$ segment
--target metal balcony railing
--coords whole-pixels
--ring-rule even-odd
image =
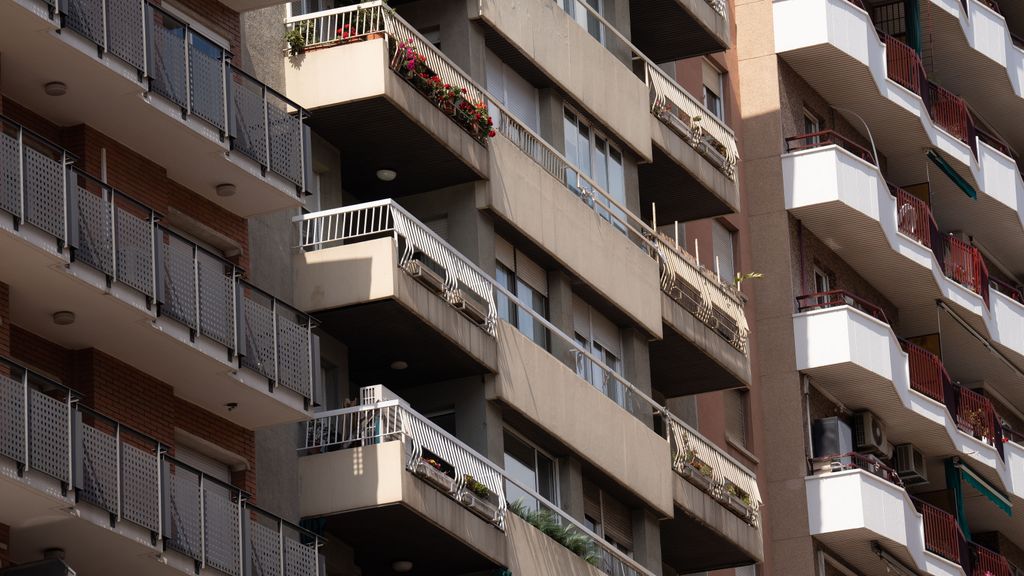
[[[22,475],[33,470],[59,481],[64,491],[78,503],[92,505],[110,514],[110,527],[127,522],[149,531],[164,549],[174,550],[194,560],[197,571],[208,566],[231,576],[318,576],[318,537],[248,503],[248,494],[173,459],[165,445],[83,405],[73,391],[13,361],[0,358],[0,450],[0,459],[13,460]]]
[[[960,563],[962,558],[966,543],[962,532],[953,515],[937,507],[917,499],[913,501],[923,517],[925,546],[927,550],[953,562]]]
[[[405,447],[406,469],[501,529],[505,530],[505,519],[510,511],[529,521],[539,515],[585,538],[587,548],[577,553],[610,576],[652,576],[649,571],[565,513],[557,506],[507,474],[503,469],[411,408],[403,399],[383,399],[381,394],[369,393],[363,388],[361,405],[322,413],[307,423],[305,441],[299,452],[305,454],[354,448],[399,440]],[[526,494],[530,501],[507,502],[506,497],[509,485]]]
[[[845,290],[834,290],[826,292],[814,293],[798,296],[796,300],[797,311],[800,312],[844,306],[849,306],[859,310],[879,320],[888,324],[889,322],[884,312],[880,307]]]
[[[737,350],[746,354],[749,326],[745,317],[743,300],[738,291],[722,282],[701,267],[691,255],[662,234],[658,234],[659,254],[662,258],[661,284],[662,290],[681,306],[727,341]]]
[[[13,215],[16,228],[28,224],[53,236],[62,250],[70,247],[69,260],[87,265],[105,275],[109,284],[126,285],[156,305],[157,314],[172,319],[188,327],[193,338],[203,336],[222,345],[245,366],[312,402],[319,370],[317,338],[312,334],[314,320],[242,280],[240,268],[157,223],[160,214],[74,166],[72,154],[10,120],[0,116],[0,210]]]
[[[873,153],[845,136],[833,130],[825,130],[817,132],[788,137],[785,140],[787,153],[833,145],[841,147],[858,157],[872,164],[876,164]]]
[[[673,414],[669,414],[669,432],[674,470],[748,523],[754,526],[758,525],[761,500],[755,475],[733,457],[724,452],[687,424]]]
[[[188,22],[145,0],[60,0],[61,27],[72,30],[96,44],[100,53],[115,56],[137,70],[140,78],[146,81],[149,90],[180,107],[183,116],[201,119],[230,141],[232,148],[294,184],[299,197],[308,187],[307,174],[310,169],[310,152],[304,138],[304,121],[308,114],[298,105],[232,64],[230,52],[197,30]]]
[[[682,446],[680,442],[686,435],[675,438],[669,432],[669,420],[685,428],[685,424],[671,415],[669,410],[638,389],[588,350],[581,349],[575,340],[519,299],[392,200],[384,200],[303,215],[295,219],[299,226],[299,249],[318,250],[379,237],[391,237],[402,255],[398,263],[403,270],[421,277],[428,286],[437,285],[439,294],[453,304],[466,300],[466,289],[486,303],[488,314],[479,321],[493,335],[492,327],[497,321],[497,299],[503,298],[547,332],[548,352],[567,365],[574,368],[577,374],[648,426],[654,428],[654,418],[659,417],[665,421],[666,438]],[[730,473],[727,481],[743,490],[751,498],[751,507],[756,511],[760,503],[753,474]],[[722,453],[719,458],[734,462],[729,456],[705,441],[706,449]],[[442,269],[435,282],[430,280],[429,271],[436,267]],[[746,325],[741,315],[742,309],[738,308],[730,312],[738,315],[739,326]],[[716,299],[726,296],[704,295],[714,309]],[[693,271],[690,265],[677,265],[687,275]]]
[[[859,469],[874,475],[896,486],[902,487],[903,483],[896,471],[875,456],[856,452],[850,452],[841,454],[829,455],[812,458],[809,462],[812,472],[838,472]]]

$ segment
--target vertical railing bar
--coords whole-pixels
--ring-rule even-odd
[[[278,348],[280,344],[279,340],[278,331],[277,304],[276,298],[271,297],[271,308],[273,335],[273,353],[274,381],[273,386],[276,387],[279,383],[279,352]]]

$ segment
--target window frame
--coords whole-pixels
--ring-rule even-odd
[[[719,66],[709,58],[705,57],[702,62],[702,93],[705,107],[717,118],[725,123],[725,76],[726,72]],[[716,87],[711,87],[707,86],[703,79],[703,66],[707,66],[716,73]],[[712,106],[708,96],[710,95],[714,97],[715,106]]]
[[[509,456],[507,448],[504,445],[504,434],[511,436],[532,450],[533,454],[533,461],[534,483],[532,490],[546,499],[562,511],[561,504],[560,468],[558,459],[514,429],[507,426],[503,426],[503,442],[502,455],[503,467],[507,469],[507,463],[503,462]],[[545,497],[540,491],[538,473],[540,467],[538,463],[538,455],[541,455],[551,462],[552,473],[553,499]],[[537,502],[538,507],[543,504]]]
[[[620,204],[626,205],[626,156],[622,147],[574,107],[567,103],[563,103],[563,145],[565,157],[587,178],[602,187],[603,192]],[[608,203],[603,199],[597,199],[595,191],[587,190],[596,197],[591,198],[588,203],[599,215],[621,231],[625,232],[625,213],[615,206]],[[580,151],[581,124],[586,127],[588,148],[586,166],[582,165]],[[573,123],[575,139],[575,158],[570,157],[568,146],[568,133],[566,129],[567,123]],[[572,179],[577,178],[577,171],[570,167],[566,171],[567,183],[576,194],[582,195],[582,191]],[[600,177],[595,174],[599,158],[599,151],[603,156],[604,174]],[[612,157],[616,157],[620,172],[613,185]],[[604,150],[599,150],[598,141],[603,142]],[[616,198],[615,190],[621,191],[621,198]],[[569,119],[570,114],[574,120]]]

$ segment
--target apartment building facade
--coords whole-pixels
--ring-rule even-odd
[[[1022,301],[1018,285],[1021,228],[1017,125],[1007,116],[1020,106],[1020,7],[1010,2],[944,1],[778,0],[737,6],[739,76],[744,133],[759,136],[741,140],[742,170],[747,181],[761,182],[747,206],[755,268],[775,271],[758,285],[755,326],[762,335],[760,361],[765,437],[771,439],[760,474],[768,508],[788,513],[768,515],[765,529],[769,571],[782,574],[1020,574],[1023,530],[1016,509],[1021,497],[1020,339]]]
[[[758,485],[761,422],[757,332],[750,323],[752,284],[736,281],[753,268],[739,150],[740,113],[733,6],[702,0],[289,2],[261,0],[11,0],[0,7],[0,306],[0,483],[0,574],[226,574],[230,575],[555,574],[653,575],[759,573],[767,515]]]

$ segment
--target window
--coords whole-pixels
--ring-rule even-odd
[[[574,337],[580,349],[590,353],[618,375],[622,375],[622,348],[621,337],[618,326],[613,323],[580,298],[574,295],[573,299],[574,315]],[[621,405],[625,407],[626,401],[624,384],[582,354],[577,354],[576,367],[577,374],[599,389],[607,396]]]
[[[456,415],[454,407],[423,414],[426,418],[453,436],[456,436]]]
[[[803,112],[804,128],[804,134],[815,134],[820,132],[820,121],[816,115],[805,108]],[[819,135],[811,138],[808,138],[805,144],[811,146],[819,144],[821,140]]]
[[[730,283],[734,280],[736,272],[735,263],[735,253],[734,232],[728,228],[722,223],[716,220],[712,223],[713,247],[713,252],[715,263],[715,271],[719,278],[728,283]]]
[[[748,419],[749,401],[748,392],[741,390],[729,390],[725,392],[726,428],[726,435],[729,440],[743,447],[747,447],[748,437]]]
[[[724,120],[724,110],[723,99],[724,89],[723,74],[716,66],[706,59],[702,63],[704,104],[713,115],[720,119]]]
[[[506,429],[504,433],[505,468],[508,475],[521,484],[531,489],[554,505],[559,505],[558,492],[557,464],[554,458],[534,446],[516,434]],[[514,484],[506,482],[506,497],[509,502],[520,501],[530,509],[538,510],[541,504],[533,497]]]
[[[819,293],[824,293],[830,291],[830,281],[829,274],[822,270],[821,268],[815,267],[813,271],[814,285],[814,292]]]
[[[576,113],[567,108],[564,111],[564,124],[565,154],[570,164],[577,166],[582,175],[590,179],[621,206],[626,204],[623,159],[622,152],[603,135],[597,132]],[[566,177],[568,184],[578,194],[585,197],[585,192],[594,194],[586,200],[604,218],[612,222],[620,230],[625,231],[625,213],[591,190],[591,186],[572,169],[566,168]]]
[[[632,519],[629,508],[611,496],[592,482],[584,477],[583,482],[584,508],[584,525],[600,537],[628,556],[632,557],[633,541]]]
[[[496,237],[496,280],[531,310],[542,318],[547,319],[548,309],[548,289],[546,271],[502,238]],[[510,323],[541,347],[548,349],[548,331],[542,322],[522,307],[514,307],[504,293],[498,293],[497,304],[499,317]]]
[[[588,6],[599,14],[604,15],[604,4],[602,0],[557,0],[558,5],[583,28],[589,32],[598,42],[604,43],[604,39],[602,26],[598,19],[586,8]]]
[[[292,17],[335,8],[354,4],[358,2],[339,0],[296,0],[288,3],[289,12],[288,16]]]
[[[539,98],[537,89],[518,74],[490,50],[486,50],[486,78],[488,91],[520,121],[534,131],[539,133]],[[495,109],[489,112],[493,118],[498,119],[498,113]]]

